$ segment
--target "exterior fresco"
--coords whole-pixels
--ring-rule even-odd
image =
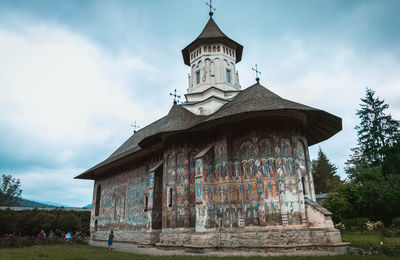
[[[187,148],[177,149],[178,150],[169,151],[166,156],[166,165],[164,171],[164,179],[163,192],[166,196],[163,205],[166,205],[162,212],[165,212],[165,228],[188,227],[195,227],[195,209],[194,205],[195,197],[194,182],[195,168],[194,157],[197,153]]]
[[[125,172],[110,178],[96,182],[96,187],[101,184],[101,194],[100,213],[97,218],[99,230],[114,227],[132,230],[170,228],[196,228],[203,231],[212,228],[259,226],[298,225],[306,222],[304,195],[311,192],[304,141],[300,136],[293,135],[289,137],[273,134],[266,136],[255,133],[246,136],[234,138],[229,146],[225,138],[212,144],[210,149],[200,158],[196,158],[199,150],[187,146],[170,149],[164,153],[164,162],[160,169],[149,173],[145,167]],[[96,203],[95,187],[93,202]]]
[[[247,247],[277,245],[284,243],[292,243],[294,236],[298,244],[319,243],[318,237],[325,239],[322,243],[340,243],[340,233],[334,229],[329,216],[317,211],[304,198],[313,196],[312,181],[310,177],[309,160],[307,152],[307,140],[299,133],[287,130],[279,132],[270,131],[266,132],[254,131],[246,134],[234,133],[233,136],[222,135],[212,142],[194,145],[190,143],[185,143],[165,149],[160,161],[149,163],[144,166],[120,171],[109,177],[96,180],[93,195],[94,210],[92,212],[91,228],[94,240],[105,240],[109,231],[113,230],[120,241],[171,246],[242,246]],[[318,219],[329,219],[325,228],[312,230],[307,227],[316,227],[310,216],[319,216]],[[100,200],[98,216],[96,216],[96,203]]]
[[[97,220],[97,226],[98,230],[108,230],[111,228],[115,230],[123,229],[134,230],[141,230],[149,227],[149,217],[145,209],[145,199],[149,185],[150,180],[149,176],[146,172],[146,168],[142,167],[134,170],[128,170],[112,177],[101,180],[96,180],[95,186],[97,191],[97,187],[101,186],[100,203],[99,210],[99,214],[97,217],[93,211],[91,216]],[[96,205],[97,196],[94,196],[93,201],[94,205]]]

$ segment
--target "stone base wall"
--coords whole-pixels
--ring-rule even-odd
[[[160,239],[160,234],[161,230],[154,231],[123,231],[125,230],[120,231],[116,230],[118,231],[114,231],[114,241],[117,242],[125,242],[139,244],[155,244],[160,242],[159,237]],[[92,233],[92,237],[91,240],[96,241],[107,241],[110,231],[97,231]]]
[[[312,255],[316,253],[320,255],[342,254],[346,253],[348,243],[342,243],[340,232],[336,229],[313,228],[303,227],[305,228],[289,229],[278,228],[273,230],[247,230],[237,231],[217,230],[210,232],[195,232],[195,228],[166,229],[162,231],[143,232],[135,231],[114,231],[115,237],[113,241],[131,244],[145,244],[158,247],[167,250],[172,249],[184,249],[190,252],[203,253],[222,250],[228,252],[244,251],[266,253],[287,254],[301,254]],[[96,241],[106,241],[108,237],[109,232],[101,231],[93,233],[91,242]]]
[[[160,235],[160,245],[167,246],[183,246],[206,247],[219,247],[228,248],[239,247],[250,248],[278,246],[289,246],[312,245],[331,245],[341,243],[341,239],[340,232],[336,229],[281,229],[277,229],[275,230],[251,231],[230,231],[195,233],[197,232],[187,232],[183,233],[177,232],[162,232]]]

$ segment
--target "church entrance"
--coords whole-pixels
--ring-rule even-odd
[[[163,173],[163,165],[160,165],[156,170],[154,174],[154,189],[153,200],[152,221],[152,229],[161,229],[162,227],[162,193]]]

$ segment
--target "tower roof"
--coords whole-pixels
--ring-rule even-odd
[[[243,50],[243,46],[226,36],[218,26],[213,19],[211,15],[210,18],[202,31],[198,37],[186,47],[182,51],[183,58],[186,65],[190,66],[190,52],[197,47],[202,44],[207,43],[222,43],[236,50],[236,63],[240,62],[241,60]]]

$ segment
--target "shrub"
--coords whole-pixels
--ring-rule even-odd
[[[351,231],[363,231],[367,230],[367,225],[365,224],[369,221],[368,220],[367,218],[355,218],[351,219],[347,219],[343,220],[343,224],[344,224],[346,230]]]
[[[394,218],[392,221],[392,224],[395,228],[400,229],[400,217],[396,217],[398,218]]]

